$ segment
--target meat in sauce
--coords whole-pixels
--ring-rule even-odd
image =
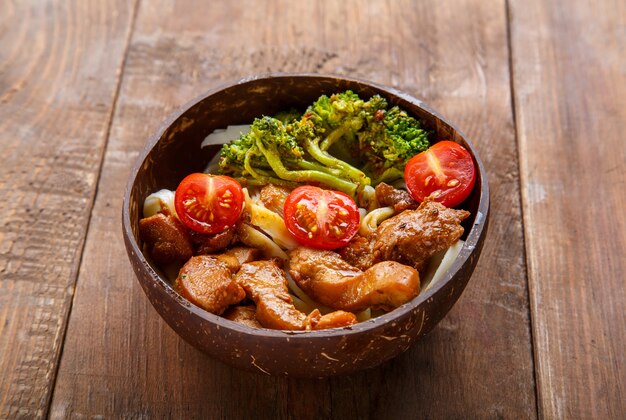
[[[262,325],[257,321],[256,316],[256,309],[254,305],[248,305],[246,306],[234,306],[230,308],[223,314],[224,318],[228,319],[235,322],[246,325],[253,328],[262,328]]]
[[[290,274],[301,289],[315,300],[329,307],[351,311],[360,311],[370,307],[378,309],[391,310],[409,301],[419,294],[420,288],[419,273],[411,267],[392,261],[379,262],[363,272],[351,265],[341,258],[338,253],[301,247],[290,251],[289,270]]]
[[[231,305],[238,303],[245,298],[245,292],[233,279],[232,265],[239,264],[235,257],[219,258],[215,256],[202,255],[193,257],[182,267],[177,278],[174,283],[174,289],[194,304],[216,315],[220,315]]]
[[[335,252],[299,247],[289,253],[289,272],[301,289],[315,300],[338,311],[323,315],[316,308],[308,315],[297,310],[289,293],[286,274],[276,261],[258,261],[262,252],[258,249],[236,245],[240,239],[234,227],[213,236],[189,231],[171,214],[161,213],[140,220],[140,234],[151,257],[159,265],[187,261],[174,283],[174,288],[192,303],[208,311],[249,326],[288,330],[310,330],[342,327],[356,323],[354,312],[369,308],[391,310],[409,301],[419,294],[420,284],[418,271],[423,270],[431,257],[455,243],[464,232],[460,222],[469,216],[469,212],[447,208],[438,203],[427,200],[414,210],[416,204],[406,192],[382,183],[376,187],[376,198],[380,205],[393,207],[399,214],[381,223],[375,232],[367,236],[356,235],[347,246]],[[285,198],[289,190],[269,184],[261,190],[261,199],[266,207],[281,214]],[[234,306],[248,296],[256,305]]]
[[[243,264],[234,279],[244,288],[247,296],[253,300],[256,306],[256,319],[266,328],[285,330],[298,330],[342,327],[356,323],[356,317],[352,314],[341,311],[323,316],[316,309],[308,316],[296,309],[288,290],[288,282],[284,272],[273,260],[266,260]]]
[[[376,186],[375,191],[376,200],[381,207],[392,207],[396,213],[400,213],[408,209],[414,210],[418,207],[418,203],[412,198],[408,191],[397,189],[392,186],[382,182]]]
[[[213,254],[222,251],[236,241],[236,227],[230,227],[222,232],[215,234],[208,234],[200,233],[189,229],[189,235],[194,247],[194,255],[204,255]]]
[[[179,220],[175,216],[168,214],[158,213],[152,216],[142,219],[139,223],[139,233],[146,246],[148,253],[155,263],[161,265],[165,265],[176,262],[186,262],[193,254],[193,249],[188,232]]]
[[[283,209],[285,201],[290,192],[290,190],[284,187],[279,186],[272,184],[268,184],[261,189],[260,194],[260,199],[266,208],[275,212],[283,216]]]
[[[376,261],[392,260],[410,265],[419,271],[423,270],[431,257],[437,253],[446,249],[456,242],[462,235],[464,230],[460,223],[470,215],[469,211],[451,209],[433,201],[424,201],[417,210],[408,210],[381,223],[376,232],[376,237],[373,248]]]
[[[240,265],[246,263],[254,261],[260,259],[261,255],[261,250],[255,248],[239,246],[226,250],[223,255],[233,256],[237,259]],[[238,271],[238,267],[234,272]]]
[[[348,263],[364,272],[375,263],[373,248],[374,244],[373,235],[365,236],[358,234],[346,246],[337,250],[340,256]]]

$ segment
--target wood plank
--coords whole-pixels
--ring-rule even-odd
[[[410,414],[433,417],[502,416],[530,419],[536,415],[515,143],[510,94],[505,9],[503,1],[460,0],[438,4],[371,2],[256,2],[236,1],[212,3],[209,12],[189,0],[142,2],[131,46],[79,276],[78,288],[51,410],[52,417],[81,416],[141,416],[263,418],[398,417]],[[236,77],[273,70],[330,72],[362,77],[397,86],[427,100],[455,122],[475,140],[491,176],[493,222],[481,262],[463,298],[434,332],[404,355],[379,368],[351,376],[321,380],[284,379],[237,371],[214,361],[182,342],[159,318],[143,294],[127,262],[120,231],[119,212],[128,172],[144,141],[168,112],[206,89]]]
[[[626,151],[623,134],[626,128],[626,3],[620,0],[555,2],[534,0],[511,2],[511,26],[515,101],[522,175],[524,220],[528,259],[540,413],[544,418],[622,418],[626,412],[626,290],[624,283],[626,272],[626,165]]]
[[[46,415],[73,295],[77,273],[105,143],[133,12],[132,3],[124,1],[25,1],[5,0],[0,3],[0,138],[2,148],[2,164],[0,170],[0,321],[0,417],[42,417]]]

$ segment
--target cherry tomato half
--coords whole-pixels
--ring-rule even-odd
[[[451,141],[440,141],[425,151],[411,158],[407,164],[404,171],[405,182],[410,193],[416,201],[421,202],[428,197],[448,207],[455,207],[464,201],[469,195],[473,188],[476,178],[474,165],[471,155],[463,146]]]
[[[176,189],[175,198],[175,206],[178,217],[186,227],[195,231],[207,234],[216,234],[235,224],[239,218],[243,209],[244,197],[241,185],[232,178],[225,176],[217,176],[200,173],[194,173],[184,178]]]
[[[328,190],[313,186],[302,186],[293,190],[286,199],[284,206],[284,216],[287,229],[300,244],[314,248],[330,250],[346,245],[359,230],[360,214],[354,200],[344,193]]]

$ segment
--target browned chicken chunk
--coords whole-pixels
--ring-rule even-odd
[[[291,297],[288,292],[288,283],[284,272],[273,260],[244,263],[235,277],[236,281],[245,289],[247,296],[256,303],[256,319],[266,328],[285,330],[298,330],[342,327],[356,323],[356,317],[352,314],[345,312],[329,314],[323,316],[316,310],[307,316],[295,308]]]
[[[374,246],[374,234],[366,237],[358,234],[353,237],[353,238],[346,246],[337,250],[337,251],[343,259],[353,266],[363,271],[365,271],[375,263],[374,258],[373,246]]]
[[[194,304],[212,313],[219,315],[223,313],[230,305],[238,303],[245,298],[245,292],[233,279],[233,273],[228,263],[220,258],[213,256],[202,255],[193,257],[182,267],[173,287],[184,297]],[[236,258],[228,257],[233,260],[237,263]]]
[[[370,307],[378,309],[391,310],[409,301],[419,294],[420,288],[419,273],[411,267],[392,261],[387,261],[376,264],[364,272],[357,269],[345,261],[335,252],[300,247],[290,251],[289,272],[294,280],[302,290],[315,300],[329,307],[351,311],[360,311]]]
[[[262,325],[257,321],[256,316],[256,309],[254,305],[250,305],[246,306],[234,306],[228,309],[223,315],[226,319],[246,325],[250,327],[257,328],[262,328]]]
[[[140,220],[139,225],[139,230],[140,236],[146,245],[148,253],[155,263],[159,265],[164,265],[176,262],[183,262],[189,259],[193,254],[193,247],[186,229],[175,216],[158,213],[154,215]]]
[[[308,315],[306,323],[311,324],[309,329],[318,330],[341,327],[351,325],[357,322],[354,313],[338,310],[322,316],[317,308]]]
[[[283,209],[286,197],[289,195],[290,191],[288,188],[282,187],[272,184],[268,184],[261,189],[260,194],[260,199],[264,206],[269,209],[283,216]]]
[[[393,207],[395,212],[400,213],[405,210],[410,209],[415,209],[418,207],[418,203],[412,198],[408,191],[397,189],[392,186],[382,182],[376,186],[375,191],[376,199],[380,207]]]
[[[347,262],[360,269],[365,270],[380,261],[396,261],[413,267],[420,272],[424,269],[432,256],[454,244],[462,235],[464,230],[460,223],[471,214],[467,211],[451,209],[433,201],[425,201],[415,210],[407,210],[382,222],[374,233],[366,237],[356,235],[348,245],[338,250],[340,254]]]
[[[205,255],[217,253],[225,249],[234,242],[236,241],[236,227],[231,227],[220,233],[214,234],[205,234],[189,230],[190,238],[193,244],[196,255]]]
[[[447,208],[441,204],[433,201],[424,201],[417,210],[408,210],[381,223],[375,234],[374,247],[374,261],[380,261],[393,260],[412,266],[420,272],[425,268],[430,258],[437,253],[446,249],[456,242],[462,235],[464,230],[460,223],[471,214],[467,211]]]
[[[233,275],[234,274],[240,269],[241,264],[237,258],[235,256],[224,253],[225,254],[213,255],[211,256],[216,258],[220,261],[226,264],[226,265]]]
[[[238,260],[239,264],[242,264],[254,261],[261,257],[261,252],[259,249],[248,247],[243,247],[239,246],[241,247],[236,247],[226,250],[223,255],[227,255],[235,257]]]
[[[233,274],[238,272],[242,264],[253,261],[259,258],[261,254],[260,250],[254,248],[244,247],[235,247],[225,251],[224,253],[213,256],[226,264]]]

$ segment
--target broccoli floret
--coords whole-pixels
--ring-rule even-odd
[[[323,95],[307,109],[306,116],[312,120],[318,130],[330,131],[340,126],[352,123],[352,119],[356,118],[363,107],[364,101],[358,95],[349,90],[342,93],[335,94],[330,96]],[[359,121],[355,121],[356,129],[360,129]]]
[[[312,121],[305,117],[299,121],[289,125],[286,130],[294,137],[310,158],[312,163],[323,166],[326,171],[355,183],[360,187],[370,184],[370,180],[364,172],[354,167],[342,160],[336,158],[326,151],[321,149],[320,144],[324,139],[317,134],[318,131]]]
[[[365,186],[385,181],[391,181],[401,178],[407,161],[416,154],[427,149],[429,145],[428,133],[420,127],[420,122],[395,106],[388,110],[386,100],[377,94],[365,101],[350,90],[329,96],[322,96],[308,108],[302,117],[294,110],[280,113],[275,117],[265,117],[254,119],[250,132],[223,146],[219,164],[220,172],[253,184],[261,185],[269,183],[292,185],[296,183],[307,183],[322,184],[357,197]],[[362,165],[362,170],[348,163],[346,157],[357,166]],[[344,157],[339,160],[335,155]]]
[[[421,128],[420,122],[396,106],[386,111],[379,111],[369,122],[368,126],[358,134],[361,155],[366,171],[372,174],[375,184],[384,181],[390,182],[403,177],[404,167],[409,159],[415,155],[429,148],[428,132]]]
[[[260,185],[270,183],[292,185],[297,182],[310,183],[320,183],[354,196],[356,192],[358,185],[347,178],[340,169],[325,166],[312,159],[298,143],[295,137],[288,132],[285,125],[278,119],[266,116],[254,120],[249,134],[242,135],[239,139],[223,146],[219,167],[221,173],[244,179],[249,183]]]
[[[371,184],[370,179],[363,171],[336,157],[329,152],[330,147],[336,144],[340,155],[358,154],[357,134],[378,111],[386,107],[386,101],[377,94],[367,101],[362,100],[358,95],[349,90],[344,92],[328,96],[323,95],[307,109],[301,121],[291,124],[291,130],[301,146],[316,160],[327,167],[338,168],[350,179],[361,187]]]
[[[222,146],[220,154],[221,154],[218,166],[221,174],[228,175],[242,181],[247,180],[248,183],[262,185],[266,183],[274,183],[280,185],[286,185],[286,182],[278,178],[272,173],[271,168],[264,156],[257,148],[255,137],[252,133],[242,135],[238,138]]]
[[[387,105],[385,100],[377,94],[369,100],[365,101],[352,91],[348,90],[328,97],[323,95],[306,110],[304,117],[312,123],[317,136],[321,138],[320,148],[325,151],[341,138],[343,142],[354,143],[355,135],[378,110],[385,109]]]

